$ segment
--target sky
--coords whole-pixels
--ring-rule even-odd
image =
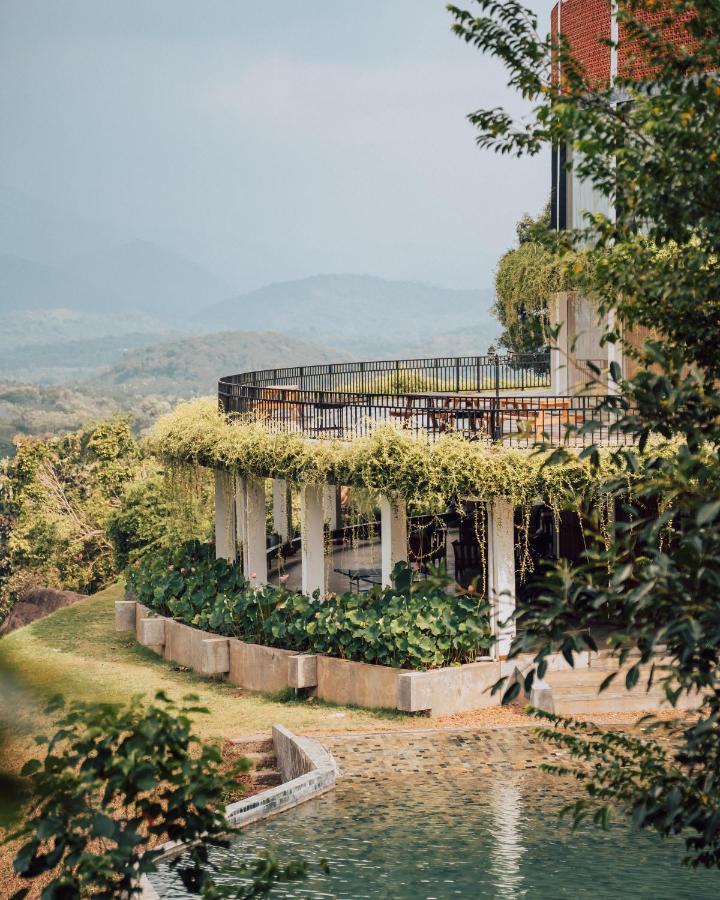
[[[159,0],[0,0],[0,183],[88,217],[116,226],[125,234],[162,243],[204,265],[239,289],[315,274],[349,272],[436,283],[457,288],[489,286],[498,256],[514,242],[514,223],[525,212],[538,212],[549,194],[549,160],[545,157],[517,160],[477,149],[466,114],[479,107],[501,105],[521,111],[499,64],[454,37],[444,0]],[[546,24],[552,3],[527,0]]]

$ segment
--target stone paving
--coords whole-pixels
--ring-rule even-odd
[[[534,733],[533,728],[515,727],[466,731],[466,730],[394,732],[323,735],[319,740],[331,752],[339,767],[341,776],[374,778],[402,774],[429,776],[488,773],[501,769],[516,770],[536,768],[541,762],[560,759],[563,755],[546,744]]]

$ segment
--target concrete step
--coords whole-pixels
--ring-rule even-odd
[[[614,696],[599,695],[554,697],[555,713],[562,715],[576,715],[585,714],[590,715],[602,713],[647,712],[663,708],[669,708],[668,704],[662,702],[663,698],[657,695],[633,692],[627,692],[623,695]]]
[[[606,690],[599,694],[599,687],[613,668],[565,670],[548,673],[547,682],[551,686],[555,711],[560,714],[587,714],[613,712],[628,712],[652,710],[666,705],[664,691],[661,685],[654,683],[651,689],[647,691],[647,681],[650,671],[650,666],[641,669],[639,683],[630,691],[625,689],[625,671],[619,674]]]
[[[597,690],[611,672],[604,671],[585,670],[548,673],[546,680],[554,690],[560,691],[569,690],[574,690],[593,687]],[[625,671],[618,674],[605,691],[625,692]],[[649,671],[641,671],[639,679],[635,689],[645,691],[647,687]],[[658,682],[654,681],[652,690],[658,689]]]
[[[268,787],[274,786],[283,783],[279,772],[274,769],[260,769],[252,772],[252,780],[253,784]]]
[[[240,754],[251,761],[254,769],[260,770],[263,769],[273,769],[277,768],[277,759],[274,752],[259,752],[255,751],[247,752],[243,749]]]
[[[232,740],[231,744],[246,756],[250,756],[253,754],[274,754],[274,750],[272,740],[264,737],[243,738]]]

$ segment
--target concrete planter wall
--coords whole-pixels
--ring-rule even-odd
[[[338,704],[359,706],[371,708],[402,709],[399,703],[400,699],[399,680],[406,670],[317,655],[317,695],[319,699]]]
[[[248,690],[263,692],[276,692],[290,687],[311,689],[319,699],[338,704],[419,712],[437,715],[488,705],[488,699],[481,694],[497,677],[497,666],[489,662],[424,673],[269,647],[214,635],[165,617],[157,616],[141,603],[119,601],[116,611],[116,629],[134,631],[137,641],[167,659],[200,674],[222,676],[231,683]]]
[[[264,692],[275,692],[289,688],[288,665],[289,658],[298,655],[293,651],[247,643],[237,639],[229,639],[230,653],[228,679],[231,683],[249,690]]]
[[[271,693],[290,688],[310,689],[320,699],[341,705],[390,709],[433,716],[443,716],[500,705],[503,691],[492,692],[493,685],[503,676],[509,684],[522,678],[532,661],[522,658],[510,661],[492,660],[428,671],[412,671],[269,647],[211,634],[170,619],[155,615],[142,604],[126,600],[116,604],[116,629],[134,632],[138,642],[164,657],[199,674],[222,677],[231,683],[248,690]],[[560,654],[549,658],[546,678],[535,682],[529,695],[521,691],[517,703],[563,714],[584,714],[649,710],[665,705],[661,688],[646,693],[641,684],[627,692],[624,687],[598,694],[600,683],[618,664],[607,652],[583,652],[577,656],[572,669]],[[682,706],[697,705],[684,697]]]

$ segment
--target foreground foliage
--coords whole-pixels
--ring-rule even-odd
[[[191,705],[194,697],[188,696],[182,706],[176,706],[160,693],[154,704],[146,707],[137,698],[126,705],[73,703],[58,719],[54,735],[36,739],[45,749],[44,758],[27,761],[21,774],[30,778],[32,805],[25,820],[9,838],[26,840],[13,860],[16,873],[29,880],[51,873],[52,879],[42,892],[42,898],[94,896],[99,898],[137,895],[140,875],[155,871],[159,844],[167,840],[192,842],[202,837],[203,843],[191,847],[176,865],[185,886],[198,893],[207,882],[207,846],[225,845],[229,827],[223,813],[223,797],[234,786],[233,775],[248,768],[245,762],[228,775],[222,773],[219,749],[199,742],[191,733],[190,714],[204,711]],[[63,698],[55,698],[47,712],[61,710]],[[19,900],[30,891],[26,887],[13,896]]]
[[[425,669],[469,662],[486,652],[491,643],[487,601],[473,590],[449,596],[446,589],[451,580],[439,571],[419,580],[413,580],[413,572],[405,563],[396,565],[391,586],[360,593],[309,597],[270,585],[253,589],[243,578],[237,565],[214,559],[214,546],[193,544],[176,551],[168,551],[149,557],[128,570],[127,585],[140,602],[162,615],[168,615],[194,627],[264,645],[335,656],[356,661],[403,668]]]
[[[267,895],[276,882],[304,879],[309,867],[302,861],[281,862],[270,850],[238,864],[246,880],[243,888],[227,891],[214,884],[215,869],[207,850],[213,847],[227,847],[234,830],[225,819],[224,802],[229,792],[238,790],[237,776],[249,770],[249,760],[239,759],[227,768],[216,745],[205,744],[192,734],[190,715],[207,713],[190,694],[178,706],[160,691],[148,707],[137,697],[124,704],[73,703],[60,714],[53,736],[36,738],[37,744],[46,748],[44,759],[30,759],[21,771],[29,783],[29,806],[20,827],[8,836],[9,841],[25,840],[14,858],[14,869],[24,880],[43,879],[42,900],[133,897],[141,893],[140,877],[155,872],[165,841],[176,841],[186,846],[183,853],[168,860],[189,894],[201,894],[207,900],[223,897],[248,898]],[[65,705],[61,696],[54,697],[46,712],[60,712]],[[31,889],[19,889],[11,900],[22,900]],[[327,871],[326,862],[320,861],[321,870]]]
[[[623,677],[630,688],[639,681],[641,666],[650,667],[650,680],[663,682],[668,701],[700,703],[696,717],[667,726],[667,741],[642,742],[557,719],[545,734],[583,764],[575,771],[587,786],[586,803],[601,823],[618,807],[632,815],[637,825],[685,837],[690,865],[720,866],[720,483],[720,167],[714,139],[720,129],[720,10],[716,0],[671,0],[663,4],[626,0],[616,4],[623,49],[620,70],[612,85],[590,80],[563,37],[538,37],[536,15],[517,1],[477,0],[472,9],[450,7],[459,36],[504,62],[512,85],[533,107],[533,115],[518,123],[503,109],[478,110],[469,117],[479,130],[478,143],[502,153],[535,154],[549,143],[572,146],[576,173],[609,201],[614,217],[588,216],[585,228],[545,237],[561,259],[574,266],[576,248],[583,248],[584,260],[574,273],[577,288],[595,299],[601,312],[612,314],[606,342],[619,343],[629,327],[640,326],[662,334],[638,351],[625,342],[624,353],[635,356],[642,370],[628,382],[615,365],[609,374],[621,385],[624,399],[613,403],[625,413],[618,426],[636,435],[638,447],[615,452],[618,472],[637,473],[641,453],[651,440],[676,441],[677,455],[650,454],[630,501],[623,501],[622,477],[606,477],[605,490],[625,507],[604,546],[596,546],[577,570],[560,567],[538,586],[537,604],[520,614],[520,635],[511,653],[534,653],[535,664],[526,681],[545,674],[547,655],[561,650],[570,663],[582,648],[594,645],[585,628],[602,611],[614,625],[609,640],[617,655],[618,671],[607,678]],[[594,466],[600,458],[595,447],[583,453]],[[559,450],[549,461],[562,461],[566,454]]]

